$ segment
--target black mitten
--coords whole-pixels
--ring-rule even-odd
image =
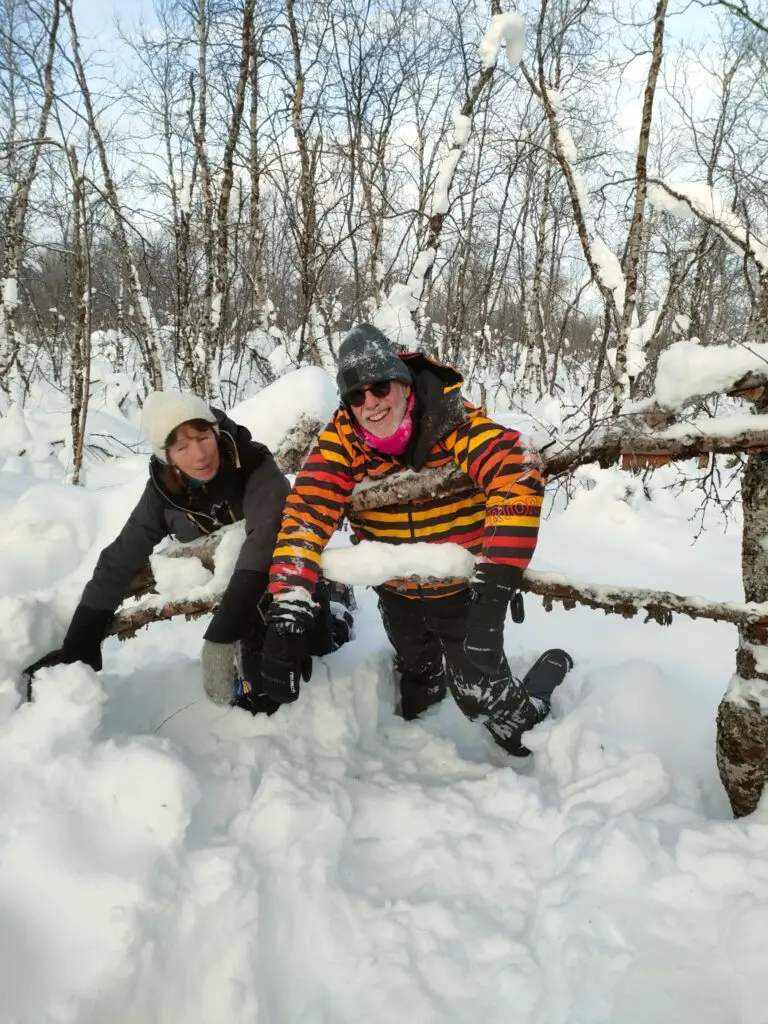
[[[278,596],[269,607],[266,618],[267,627],[263,645],[261,668],[261,685],[265,694],[279,703],[295,702],[299,695],[301,680],[307,681],[311,678],[312,666],[311,656],[307,652],[307,635],[313,622],[314,606],[310,593],[302,588],[295,588]]]
[[[22,675],[26,684],[26,691],[27,701],[32,702],[34,699],[34,690],[33,685],[35,673],[40,669],[68,663],[63,656],[61,649],[57,649],[45,655],[23,670]]]
[[[76,609],[61,648],[62,663],[71,663],[82,660],[96,671],[100,671],[102,667],[101,644],[107,629],[114,616],[112,611],[94,608],[80,604]]]
[[[345,609],[339,607],[339,611],[332,611],[332,623],[331,627],[332,635],[332,650],[335,651],[352,639],[354,626],[354,619],[351,613]]]
[[[42,668],[82,661],[98,672],[102,668],[101,645],[105,633],[113,617],[113,612],[79,605],[76,609],[61,648],[48,653],[22,672],[27,685],[27,700],[32,701],[34,697],[33,683],[35,673]]]
[[[470,581],[472,599],[468,615],[464,649],[469,660],[485,675],[491,675],[498,670],[503,658],[504,626],[508,607],[522,580],[522,569],[497,563],[485,562],[478,565]]]

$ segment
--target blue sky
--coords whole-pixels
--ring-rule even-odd
[[[75,20],[82,38],[91,40],[99,49],[112,50],[117,43],[117,34],[115,25],[118,15],[124,27],[129,30],[143,17],[146,22],[150,24],[154,21],[152,0],[75,0],[74,4]]]

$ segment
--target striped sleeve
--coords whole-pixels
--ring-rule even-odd
[[[529,563],[536,545],[545,484],[541,459],[536,451],[523,443],[519,432],[505,428],[489,419],[478,409],[468,404],[470,414],[468,420],[443,441],[461,469],[486,493],[486,508],[482,553],[489,560],[525,569]]]
[[[354,483],[351,472],[349,454],[342,442],[333,419],[324,429],[295,479],[294,485],[286,501],[270,569],[269,590],[275,596],[288,589],[299,586],[313,592],[318,579],[322,552],[343,518],[347,501],[353,489]]]

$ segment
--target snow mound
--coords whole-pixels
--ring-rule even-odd
[[[231,418],[249,429],[255,439],[275,451],[303,415],[325,424],[339,404],[335,382],[324,370],[313,366],[307,366],[287,373],[255,395],[233,407],[229,412]]]
[[[123,744],[95,739],[105,696],[93,673],[81,665],[40,671],[36,703],[6,714],[0,756],[0,944],[2,965],[2,1019],[52,1021],[97,1020],[100,993],[123,982],[127,963],[147,939],[146,919],[173,883],[178,854],[197,794],[193,779],[181,763],[167,753],[162,742],[142,739]]]

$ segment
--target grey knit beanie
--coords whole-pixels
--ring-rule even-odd
[[[371,324],[363,322],[355,326],[344,338],[339,349],[337,376],[337,385],[343,401],[350,392],[357,388],[380,381],[389,380],[396,380],[409,385],[413,384],[411,375],[406,365],[397,355],[393,347],[383,332]]]

